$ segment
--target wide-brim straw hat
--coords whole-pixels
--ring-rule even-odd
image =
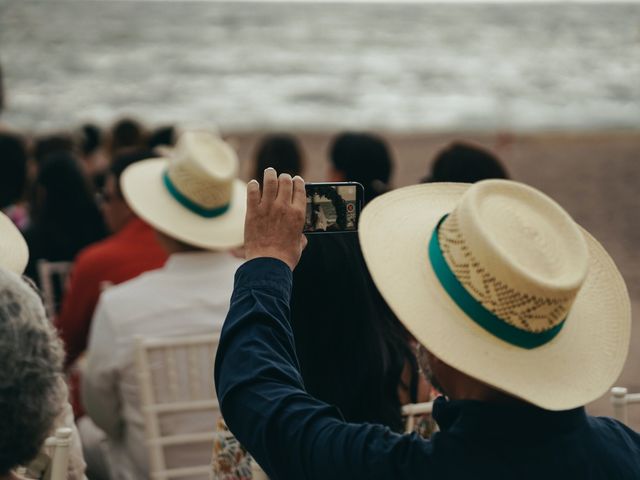
[[[29,256],[28,247],[24,238],[18,229],[6,215],[0,212],[0,266],[19,275],[23,273],[27,265]]]
[[[223,250],[237,247],[243,244],[246,203],[246,184],[238,179],[238,159],[233,149],[217,136],[203,131],[190,131],[182,134],[166,158],[149,159],[130,165],[121,176],[121,189],[128,204],[137,215],[156,229],[167,235],[190,245],[209,250]]]
[[[604,394],[617,379],[624,365],[629,345],[631,317],[629,296],[621,275],[604,248],[586,231],[577,225],[563,209],[543,193],[519,183],[503,180],[488,180],[472,185],[447,183],[420,185],[395,190],[372,201],[363,211],[359,225],[361,245],[367,265],[380,292],[401,321],[422,345],[450,366],[495,388],[548,410],[563,410],[582,406]]]

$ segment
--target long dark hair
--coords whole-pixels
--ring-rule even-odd
[[[397,431],[402,431],[401,405],[398,395],[403,370],[409,365],[412,374],[409,389],[412,401],[416,399],[418,374],[417,365],[407,332],[386,304],[375,287],[362,258],[357,236],[352,234],[311,235],[300,263],[294,272],[291,315],[297,352],[306,389],[314,396],[338,407],[347,421],[381,423]]]
[[[61,260],[72,260],[82,248],[106,236],[106,228],[87,180],[74,157],[66,152],[49,156],[43,162],[38,173],[32,196],[32,224],[26,235],[31,254],[30,264],[42,257],[52,261]]]

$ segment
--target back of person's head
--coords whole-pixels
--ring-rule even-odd
[[[34,222],[47,231],[54,231],[68,239],[75,245],[83,246],[102,237],[105,231],[103,222],[88,181],[75,158],[65,152],[47,157],[40,169],[35,184],[35,199],[32,207]]]
[[[102,142],[102,133],[101,128],[94,124],[88,123],[81,126],[80,130],[81,142],[81,153],[86,156],[93,153],[101,146]]]
[[[365,203],[388,190],[393,167],[392,157],[385,142],[381,137],[372,134],[347,132],[341,134],[336,137],[330,151],[330,157],[334,171],[339,174],[340,180],[358,182],[364,186],[365,193],[364,198]]]
[[[271,167],[275,169],[278,173],[287,173],[292,176],[301,175],[304,167],[304,160],[302,150],[298,141],[294,136],[287,134],[266,135],[261,141],[258,146],[255,157],[255,167],[252,178],[257,179],[261,184],[263,177],[263,173],[266,168]]]
[[[117,154],[120,150],[132,148],[144,148],[145,142],[145,130],[142,124],[136,120],[131,118],[122,118],[115,123],[111,128],[110,137],[111,141],[110,145],[112,154]]]
[[[176,136],[176,132],[174,126],[169,125],[156,128],[150,133],[147,142],[147,147],[149,150],[153,150],[158,147],[163,146],[170,147],[175,144]]]
[[[2,426],[0,430],[0,478],[6,475],[17,466],[26,464],[36,456],[44,441],[52,430],[56,417],[60,414],[66,392],[62,375],[63,349],[52,325],[47,319],[39,296],[16,274],[0,268],[0,366],[0,407]]]
[[[18,135],[12,133],[0,131],[0,208],[4,208],[20,199],[24,191],[27,173],[27,151],[24,139]]]
[[[416,362],[409,340],[409,336],[377,291],[364,263],[356,234],[331,234],[312,236],[293,275],[293,288],[291,300],[291,318],[299,361],[305,385],[310,394],[339,407],[347,421],[382,423],[397,431],[402,429],[398,392],[403,371],[408,365],[413,373],[411,383],[406,387],[415,402],[418,377]]]
[[[33,156],[38,166],[41,166],[49,156],[60,154],[66,154],[71,155],[75,153],[76,148],[76,144],[72,135],[68,133],[61,132],[50,134],[42,135],[35,138],[33,148]]]
[[[430,182],[449,182],[472,183],[487,179],[508,179],[509,175],[499,159],[492,153],[484,148],[467,143],[455,142],[439,152],[433,162],[430,175],[421,180],[425,183]]]

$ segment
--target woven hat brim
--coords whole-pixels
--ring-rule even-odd
[[[230,208],[222,215],[212,218],[205,218],[189,210],[172,197],[164,185],[162,176],[168,165],[168,160],[160,158],[147,160],[135,163],[126,169],[121,178],[121,189],[128,204],[139,217],[158,230],[171,237],[197,247],[213,250],[234,248],[242,245],[244,241],[244,224],[246,209],[246,183],[235,179]]]
[[[23,273],[28,263],[29,253],[27,244],[25,240],[18,229],[7,216],[0,212],[0,267],[13,272],[19,275]]]
[[[589,272],[562,330],[552,341],[538,348],[527,350],[502,341],[476,324],[449,298],[433,272],[428,259],[428,241],[439,219],[454,209],[469,185],[440,183],[402,188],[378,197],[363,210],[359,225],[360,240],[366,263],[379,290],[393,311],[418,341],[443,361],[458,370],[498,389],[548,410],[563,410],[585,405],[603,395],[618,378],[626,360],[630,337],[631,314],[629,298],[624,281],[614,263],[603,248],[591,235],[584,231],[590,255]]]

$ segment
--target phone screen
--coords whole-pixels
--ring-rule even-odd
[[[307,206],[304,233],[333,233],[356,232],[360,213],[363,195],[363,188],[361,184],[353,182],[343,183],[307,183],[305,187]]]

